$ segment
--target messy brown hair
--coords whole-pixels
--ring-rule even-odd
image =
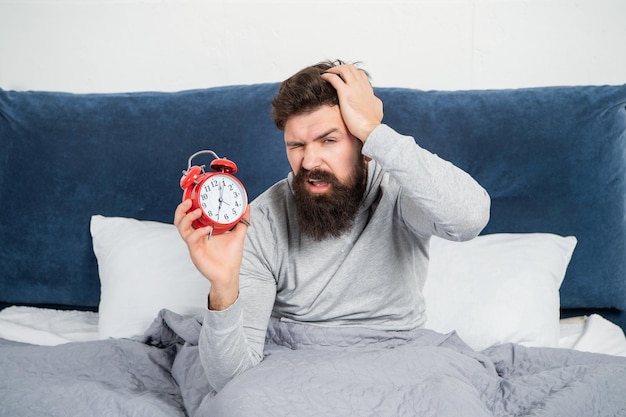
[[[280,130],[284,130],[285,124],[290,117],[312,111],[323,105],[329,105],[333,106],[339,104],[337,93],[333,86],[319,76],[334,67],[345,64],[340,60],[331,61],[327,60],[305,68],[301,70],[289,78],[282,82],[276,95],[272,101],[272,107],[271,114],[275,124]]]

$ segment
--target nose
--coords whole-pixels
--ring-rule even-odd
[[[314,169],[319,168],[321,164],[321,161],[319,153],[314,146],[305,146],[302,162],[302,168],[307,169],[305,170],[311,171]]]

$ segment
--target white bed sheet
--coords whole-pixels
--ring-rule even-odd
[[[9,340],[40,345],[56,345],[68,342],[98,340],[98,314],[94,312],[78,311],[67,311],[19,306],[13,306],[0,311],[0,337]],[[589,315],[560,320],[561,336],[559,340],[559,347],[626,357],[626,338],[621,328],[598,314]]]
[[[565,348],[571,348],[582,351],[610,354],[620,356],[626,356],[626,338],[623,331],[620,327],[598,314],[593,314],[589,316],[562,319],[560,322],[560,332],[559,346]]]
[[[98,313],[86,311],[69,311],[20,306],[11,306],[0,311],[0,337],[9,340],[40,345],[56,345],[76,341],[98,340]]]

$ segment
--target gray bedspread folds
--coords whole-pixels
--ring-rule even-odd
[[[626,358],[549,348],[527,348],[517,345],[502,345],[475,353],[454,334],[444,335],[427,330],[387,332],[353,328],[330,328],[276,321],[272,321],[268,333],[264,359],[258,366],[238,376],[217,394],[210,389],[198,357],[197,341],[201,323],[195,318],[184,318],[164,309],[141,340],[110,340],[66,344],[54,347],[41,347],[0,340],[0,416],[206,416],[210,417],[297,416],[456,416],[565,416],[569,417],[626,416]]]

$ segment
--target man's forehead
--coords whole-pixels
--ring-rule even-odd
[[[338,106],[330,106],[326,105],[312,111],[296,115],[289,118],[285,124],[284,135],[286,141],[309,141],[319,139],[335,132],[339,131],[345,126]]]

